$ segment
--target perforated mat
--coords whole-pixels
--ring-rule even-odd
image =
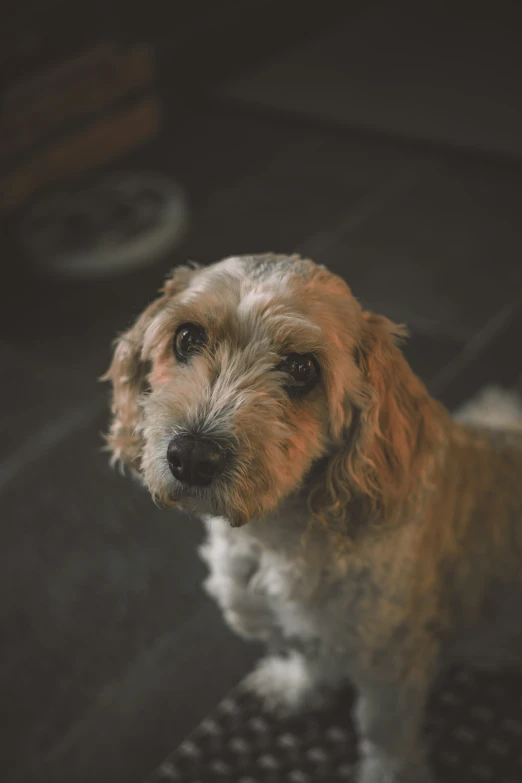
[[[341,693],[330,709],[287,720],[277,720],[263,712],[258,702],[239,687],[230,693],[162,765],[148,783],[332,783],[353,781],[357,752],[357,741],[350,715],[353,697],[350,691]],[[522,783],[522,677],[503,677],[479,675],[456,669],[443,679],[431,699],[426,728],[433,766],[441,783]]]

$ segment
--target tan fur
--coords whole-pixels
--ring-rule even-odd
[[[398,345],[408,332],[385,317],[362,311],[343,280],[305,259],[292,257],[274,284],[270,272],[283,257],[265,257],[265,280],[249,285],[239,258],[222,262],[220,275],[198,276],[199,267],[179,267],[168,279],[159,297],[117,341],[112,364],[103,379],[113,382],[113,420],[107,441],[115,459],[141,473],[144,456],[144,410],[149,394],[156,395],[155,414],[171,405],[177,369],[169,346],[176,322],[204,320],[216,344],[226,341],[213,357],[206,356],[204,362],[236,374],[234,392],[241,389],[246,398],[254,389],[257,414],[246,404],[238,406],[236,430],[242,430],[254,452],[261,451],[265,459],[254,462],[264,474],[264,490],[252,509],[245,498],[237,515],[242,519],[275,507],[267,495],[273,495],[278,503],[284,495],[277,492],[281,469],[288,472],[287,455],[307,454],[312,436],[316,458],[327,439],[329,458],[309,488],[310,511],[324,523],[350,536],[349,504],[354,500],[363,501],[366,514],[376,522],[388,525],[409,518],[416,505],[424,503],[424,493],[433,484],[436,466],[442,457],[453,424],[444,408],[430,397],[424,385],[407,364]],[[261,378],[247,366],[264,360],[267,370],[280,353],[296,350],[318,352],[323,364],[323,397],[290,405],[275,391],[264,412],[276,407],[281,439],[279,443],[268,443],[265,436],[257,443],[256,422],[262,429],[264,384],[272,391],[275,374]],[[212,377],[199,357],[194,363],[194,389],[183,383],[180,408],[185,412],[187,406],[208,392]],[[278,464],[277,476],[266,472],[266,457]],[[159,491],[158,498],[170,505],[169,493]],[[241,358],[232,354],[236,346],[244,350]],[[243,319],[237,319],[236,310],[243,309]],[[291,490],[300,485],[294,475]],[[257,338],[260,344],[247,346]]]
[[[113,455],[113,459],[123,465],[128,465],[136,471],[140,473],[143,440],[138,427],[141,419],[141,408],[142,396],[146,390],[151,361],[154,355],[154,346],[145,342],[147,329],[165,309],[170,299],[184,289],[192,274],[191,267],[180,267],[173,274],[162,289],[160,298],[155,301],[143,312],[134,325],[117,339],[111,365],[101,380],[111,382],[113,386],[113,396],[112,409],[113,419],[110,431],[107,436],[107,444]]]
[[[521,662],[522,630],[517,611],[510,612],[511,595],[522,596],[522,415],[510,434],[480,426],[472,407],[467,422],[453,419],[409,367],[399,347],[406,330],[379,315],[363,311],[343,280],[305,258],[267,255],[230,258],[204,269],[181,267],[170,277],[160,295],[118,341],[106,379],[113,383],[113,420],[107,440],[114,459],[137,472],[155,500],[167,506],[178,506],[213,520],[203,554],[212,571],[206,587],[223,607],[225,618],[238,633],[298,652],[286,660],[267,658],[250,683],[266,702],[316,703],[307,697],[314,688],[350,677],[361,693],[357,717],[362,738],[362,783],[423,783],[431,778],[418,745],[422,712],[434,673],[449,660],[472,659],[487,665]],[[209,486],[192,490],[172,478],[166,452],[173,437],[189,433],[219,440],[233,456],[222,475]],[[285,373],[277,368],[288,353],[312,353],[321,369],[319,383],[302,397],[291,398],[285,390]],[[178,326],[193,321],[206,330],[209,344],[185,364],[176,359],[171,345]],[[297,691],[285,698],[286,665],[298,666],[290,679]],[[507,422],[517,419],[512,398]]]
[[[362,312],[362,327],[356,346],[362,381],[359,392],[363,400],[359,408],[347,401],[344,429],[346,441],[328,462],[322,475],[311,491],[310,506],[315,515],[326,522],[333,518],[342,519],[350,525],[345,512],[352,499],[361,496],[366,500],[365,508],[367,516],[387,525],[410,517],[416,504],[421,502],[422,490],[427,488],[432,480],[436,462],[444,445],[448,418],[441,405],[430,397],[424,385],[408,366],[397,345],[397,341],[406,336],[406,330],[383,317]]]

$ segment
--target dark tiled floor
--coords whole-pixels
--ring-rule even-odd
[[[157,510],[138,486],[109,470],[99,434],[106,424],[106,391],[96,380],[108,363],[110,341],[152,297],[168,267],[190,258],[207,263],[227,254],[268,250],[307,252],[344,275],[362,302],[410,324],[413,333],[405,354],[433,391],[454,407],[486,382],[515,383],[520,373],[519,347],[522,313],[519,297],[522,281],[520,219],[522,176],[519,169],[439,151],[335,129],[326,130],[200,100],[196,106],[168,105],[164,136],[127,163],[172,173],[186,186],[193,207],[192,231],[181,249],[156,267],[112,281],[81,283],[53,282],[39,277],[18,258],[13,237],[2,242],[4,256],[10,258],[0,296],[0,347],[6,380],[1,389],[0,501],[3,511],[1,558],[3,641],[0,674],[0,703],[3,709],[2,778],[10,783],[110,780],[139,783],[243,674],[258,651],[233,639],[199,588],[204,571],[194,551],[202,533],[198,522]]]
[[[5,630],[9,630],[8,644],[4,644],[0,680],[2,723],[8,726],[9,744],[4,748],[9,766],[27,755],[40,754],[82,717],[99,690],[118,680],[130,664],[166,633],[175,635],[199,608],[202,600],[199,587],[204,571],[193,554],[201,534],[200,527],[187,517],[162,515],[140,488],[107,468],[106,460],[100,453],[99,433],[106,415],[96,417],[32,463],[2,490],[5,544],[1,573]]]
[[[494,14],[489,4],[455,0],[450,3],[428,0],[421,4],[412,0],[398,0],[392,4],[377,0],[360,4],[353,14],[310,39],[291,43],[233,79],[220,90],[220,94],[252,104],[310,116],[318,115],[347,127],[359,127],[398,134],[410,139],[423,139],[521,157],[522,118],[517,100],[522,69],[519,35],[522,18],[520,5],[509,0],[497,0]]]
[[[489,171],[484,183],[484,173],[469,165],[438,161],[432,165],[417,166],[410,178],[401,173],[396,189],[387,190],[371,215],[354,227],[348,218],[347,230],[341,225],[322,249],[323,261],[334,269],[345,270],[351,259],[358,259],[349,278],[354,291],[359,292],[371,307],[407,321],[411,327],[467,340],[503,306],[510,291],[515,299],[522,286],[522,265],[516,261],[522,254],[522,237],[517,225],[516,211],[522,202],[522,179],[504,175],[503,171]]]

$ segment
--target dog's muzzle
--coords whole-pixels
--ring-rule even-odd
[[[171,473],[178,481],[187,486],[207,486],[225,470],[228,457],[227,452],[216,440],[203,436],[186,434],[174,437],[169,444],[167,451],[167,459]]]

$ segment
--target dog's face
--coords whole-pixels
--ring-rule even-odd
[[[344,281],[310,261],[287,256],[249,256],[230,258],[206,268],[179,268],[167,282],[160,296],[118,342],[108,376],[114,384],[114,419],[108,439],[115,458],[137,471],[155,499],[165,505],[176,505],[200,513],[225,517],[235,527],[275,509],[283,499],[300,488],[315,462],[328,455],[322,488],[328,497],[319,501],[334,508],[344,491],[347,500],[356,490],[376,494],[375,470],[396,471],[412,460],[410,397],[399,414],[404,431],[390,454],[391,408],[384,403],[392,395],[396,408],[406,391],[404,372],[416,381],[393,343],[398,329],[385,319],[363,313]],[[418,396],[422,385],[413,383],[411,393]]]

